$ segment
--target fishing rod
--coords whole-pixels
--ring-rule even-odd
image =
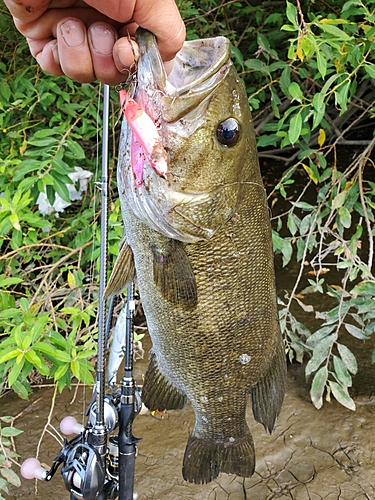
[[[92,401],[88,410],[88,421],[86,426],[79,424],[75,418],[68,416],[61,421],[60,428],[64,435],[79,434],[69,442],[65,437],[62,448],[52,463],[50,470],[44,469],[36,458],[29,458],[22,464],[21,475],[27,479],[51,480],[58,468],[62,464],[61,472],[71,500],[107,500],[119,498],[119,500],[133,500],[138,497],[134,492],[134,476],[136,452],[136,443],[141,440],[132,435],[133,420],[141,408],[141,400],[133,376],[133,342],[134,332],[133,321],[135,308],[134,293],[134,282],[127,288],[127,301],[125,307],[125,329],[119,322],[123,315],[120,314],[115,328],[122,328],[124,332],[122,347],[125,359],[124,373],[120,389],[112,388],[112,394],[105,394],[105,386],[106,350],[114,303],[112,299],[107,315],[105,295],[107,269],[108,213],[108,142],[109,106],[109,86],[104,84],[103,105],[102,153],[102,177],[99,185],[101,193],[100,261],[98,323],[98,349],[96,377]],[[118,427],[118,435],[108,436],[112,431]]]

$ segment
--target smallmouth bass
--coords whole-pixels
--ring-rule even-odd
[[[160,176],[148,163],[124,120],[121,134],[118,167],[118,184],[125,229],[124,239],[107,288],[107,295],[119,293],[136,273],[139,290],[153,346],[142,392],[143,401],[150,410],[181,409],[189,399],[197,420],[188,441],[183,461],[183,477],[194,484],[207,483],[223,472],[249,477],[254,473],[255,459],[253,440],[245,418],[246,405],[250,394],[254,418],[271,432],[281,407],[285,389],[286,361],[277,312],[271,233],[266,195],[259,169],[254,131],[245,91],[229,58],[229,41],[223,37],[186,42],[176,59],[171,73],[167,78],[153,34],[139,28],[136,38],[140,48],[135,99],[156,124],[168,161],[168,173]],[[132,163],[142,161],[142,177],[136,183]]]

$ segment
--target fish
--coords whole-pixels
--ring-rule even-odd
[[[166,74],[153,34],[139,27],[135,36],[140,50],[134,99],[154,122],[168,163],[163,175],[150,165],[138,139],[127,122],[123,120],[118,156],[117,181],[124,225],[124,234],[119,254],[107,286],[106,296],[118,293],[136,276],[139,291],[152,343],[149,362],[142,390],[143,403],[152,411],[180,409],[190,402],[195,414],[195,424],[188,439],[182,465],[182,474],[185,480],[197,484],[209,483],[222,472],[250,478],[255,471],[255,455],[253,439],[245,417],[246,405],[251,401],[254,418],[271,433],[281,409],[285,391],[286,366],[285,353],[278,318],[269,208],[259,166],[254,129],[245,89],[230,59],[230,42],[224,37],[187,41],[176,57],[171,74]],[[133,171],[132,162],[137,162],[137,174]]]

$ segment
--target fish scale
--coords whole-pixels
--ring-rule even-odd
[[[198,61],[200,43],[205,42],[205,61],[212,47],[211,62],[207,69],[207,89],[204,85],[204,71],[200,67],[198,91],[194,84],[194,68],[190,68],[186,101],[182,102],[185,94],[177,89],[173,98],[173,82],[183,82],[183,75],[165,77],[154,37],[144,30],[136,32],[141,54],[138,65],[138,88],[135,98],[158,123],[163,146],[169,155],[169,178],[161,178],[145,163],[142,188],[134,185],[129,150],[131,131],[124,122],[120,140],[118,183],[125,230],[125,240],[108,286],[108,295],[118,290],[131,278],[135,266],[139,290],[152,342],[149,368],[146,373],[142,395],[145,404],[152,410],[182,408],[189,399],[197,420],[188,441],[183,461],[183,477],[193,483],[209,482],[222,472],[249,477],[254,473],[255,459],[253,440],[245,418],[246,406],[251,394],[254,418],[271,431],[282,404],[285,387],[285,354],[278,321],[273,263],[271,230],[265,191],[262,182],[256,152],[255,135],[245,92],[230,61],[225,39],[187,42],[181,52],[181,74],[186,70],[185,61]],[[239,133],[234,144],[221,145],[216,132],[229,117],[237,120]],[[186,57],[185,52],[191,52],[196,57]],[[216,54],[222,58],[220,64],[215,59]],[[177,56],[174,73],[179,69]],[[130,266],[131,254],[135,265]]]

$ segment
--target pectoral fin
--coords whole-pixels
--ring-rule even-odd
[[[121,293],[124,288],[131,283],[134,278],[135,274],[135,270],[133,254],[131,249],[129,245],[125,242],[120,243],[120,249],[119,254],[117,258],[111,275],[106,288],[104,296],[107,298],[113,295]]]
[[[188,257],[181,242],[176,240],[165,239],[162,245],[158,244],[151,245],[153,257],[153,271],[154,281],[164,298],[168,301],[187,310],[196,307],[198,300],[196,280]]]

